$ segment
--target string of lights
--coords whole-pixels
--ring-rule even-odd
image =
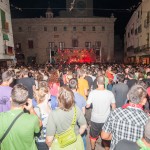
[[[124,8],[122,9],[118,8],[120,9],[116,8],[93,8],[95,9],[93,10],[103,11],[107,11],[122,12],[132,12],[136,10],[137,8],[141,3],[136,4],[138,5],[134,5],[129,8]],[[48,8],[42,7],[33,8],[29,7],[23,7],[25,8],[21,7],[23,8],[13,5],[14,4],[9,5],[11,6],[11,10],[17,10],[21,11],[26,10],[45,10]],[[73,0],[72,4],[71,2],[71,8],[70,6],[69,11],[70,11],[75,8],[74,7],[75,0]],[[55,10],[60,10],[60,9],[64,10],[67,8],[64,8],[60,7],[62,8],[56,7],[58,8],[51,8]],[[84,8],[85,10],[89,10],[94,9],[92,8]],[[79,9],[77,10],[81,9],[83,8],[77,8]]]

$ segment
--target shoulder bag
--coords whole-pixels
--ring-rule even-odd
[[[0,140],[0,150],[1,150],[1,143],[2,143],[4,139],[7,135],[16,121],[24,112],[22,112],[18,114],[12,122],[8,128],[3,135]]]
[[[74,129],[76,122],[77,115],[76,108],[74,105],[74,114],[72,122],[70,127],[68,128],[70,129],[68,129],[64,132],[60,134],[56,134],[55,137],[58,141],[60,147],[63,148],[75,142],[76,142],[77,138],[76,133],[75,135]]]

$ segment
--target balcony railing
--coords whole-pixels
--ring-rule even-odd
[[[127,50],[128,55],[129,53],[132,54],[130,53],[138,54],[136,53],[146,52],[150,51],[150,45],[146,44],[147,45],[143,45],[135,48],[132,46],[128,47]]]

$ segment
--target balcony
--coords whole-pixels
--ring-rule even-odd
[[[144,28],[148,28],[150,25],[150,18],[148,18],[144,20]]]
[[[146,45],[143,45],[138,47],[134,49],[134,53],[136,54],[139,53],[143,52],[141,53],[145,52],[143,53],[148,52],[149,52],[150,48],[150,47],[147,43]]]
[[[134,47],[132,46],[131,46],[127,48],[127,52],[133,52],[134,51]]]
[[[5,25],[3,29],[2,29],[5,33],[9,33],[9,23],[7,22],[5,22]]]

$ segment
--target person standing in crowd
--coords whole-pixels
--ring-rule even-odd
[[[105,76],[108,78],[108,82],[107,89],[111,91],[113,86],[114,73],[112,71],[112,66],[108,66],[106,72]]]
[[[85,75],[86,75],[84,70],[82,69],[80,69],[79,72],[78,85],[78,89],[77,90],[79,94],[81,94],[86,100],[86,98],[88,95],[88,88],[89,90],[88,82],[84,79]]]
[[[51,110],[50,111],[50,107],[48,103],[48,102],[50,98],[49,94],[49,90],[48,86],[42,86],[37,90],[36,90],[35,94],[35,98],[37,102],[37,106],[34,109],[39,118],[43,121],[42,122],[43,125],[39,135],[38,135],[36,139],[38,150],[47,150],[49,149],[45,142],[46,138],[46,127],[48,119],[48,116]]]
[[[115,147],[118,142],[124,139],[135,142],[139,139],[142,138],[145,124],[148,119],[148,118],[147,114],[143,111],[143,107],[146,103],[147,99],[146,98],[147,94],[146,89],[142,86],[138,84],[132,86],[128,93],[127,97],[130,102],[122,107],[116,109],[112,112],[111,113],[107,119],[103,127],[103,129],[101,135],[102,139],[107,140],[111,140],[111,145],[110,150],[114,150]]]
[[[77,79],[73,78],[74,79],[70,79],[69,84],[69,88],[73,91],[75,99],[75,103],[80,109],[83,113],[85,116],[85,111],[86,101],[83,96],[78,93],[77,90],[77,86],[78,84]],[[86,134],[85,132],[82,136],[82,137],[84,144],[84,149],[86,150]]]
[[[93,90],[97,89],[98,88],[97,83],[97,78],[102,75],[102,70],[98,70],[97,73],[96,79],[94,80],[93,85]]]
[[[150,72],[147,72],[147,76],[146,79],[143,80],[149,88],[150,86]]]
[[[34,78],[30,77],[32,78],[28,77],[28,73],[29,73],[27,69],[24,69],[22,72],[22,76],[24,77],[17,80],[17,84],[22,84],[27,87],[27,88],[29,92],[29,98],[31,98],[32,100],[33,96],[33,91],[37,88],[35,86],[35,82]]]
[[[56,98],[60,87],[60,85],[59,78],[57,70],[54,70],[50,72],[49,83],[50,93],[52,96],[56,96]]]
[[[93,87],[93,80],[91,76],[92,72],[91,74],[91,71],[87,70],[86,73],[86,75],[84,79],[87,80],[89,88],[89,91],[91,91]]]
[[[59,91],[58,98],[59,104],[59,108],[51,112],[49,115],[47,127],[47,133],[46,142],[49,147],[51,147],[51,150],[75,150],[73,149],[80,150],[84,150],[83,140],[82,140],[81,136],[85,131],[86,127],[87,127],[85,118],[81,110],[76,106],[75,105],[75,101],[73,92],[66,86],[65,87],[61,87]],[[74,117],[75,111],[76,109],[76,121],[74,130],[77,137],[77,140],[73,143],[67,146],[68,147],[61,148],[58,141],[56,137],[57,134],[59,134],[63,133],[71,127],[72,121]],[[79,127],[80,125],[80,129]]]
[[[36,143],[35,145],[34,133],[38,133],[42,124],[41,120],[39,119],[38,118],[32,106],[32,102],[31,99],[28,99],[28,89],[24,86],[22,84],[18,84],[14,86],[11,93],[11,110],[7,112],[3,113],[5,112],[0,113],[0,137],[2,137],[12,122],[19,114],[23,112],[24,108],[25,109],[30,112],[28,113],[23,113],[16,121],[13,125],[9,132],[4,139],[1,144],[1,150],[37,150]]]
[[[129,140],[123,140],[118,143],[115,148],[115,150],[150,150],[150,117],[149,119],[146,123],[144,130],[144,134],[142,138],[143,139],[138,139],[137,142],[127,141]]]
[[[128,87],[124,82],[124,78],[125,78],[124,74],[117,74],[117,79],[118,83],[113,86],[112,91],[115,97],[116,105],[117,109],[119,107],[122,107],[125,103],[127,99]]]
[[[105,82],[105,77],[101,75],[102,76],[97,77],[97,82],[98,88],[90,92],[88,97],[87,104],[87,108],[91,106],[92,103],[92,111],[91,120],[90,135],[91,149],[94,150],[95,150],[95,145],[96,141],[99,137],[99,135],[105,122],[107,118],[110,113],[111,107],[112,107],[113,111],[116,108],[114,95],[113,94],[111,91],[106,90],[104,86]],[[105,144],[105,149],[108,149],[107,146],[108,143],[104,141],[103,142],[104,146]]]
[[[135,78],[135,72],[131,70],[130,70],[128,74],[128,77],[127,84],[130,91],[131,87],[137,83],[137,80]]]
[[[70,78],[69,84],[69,88],[73,91],[75,99],[75,103],[80,109],[83,113],[84,115],[85,113],[85,111],[86,101],[82,95],[77,92],[78,83],[77,79],[73,78],[71,80]]]
[[[14,74],[12,71],[5,71],[4,73],[3,71],[2,78],[2,82],[0,86],[0,112],[4,112],[10,110],[10,98],[12,89],[9,85],[12,83]]]

